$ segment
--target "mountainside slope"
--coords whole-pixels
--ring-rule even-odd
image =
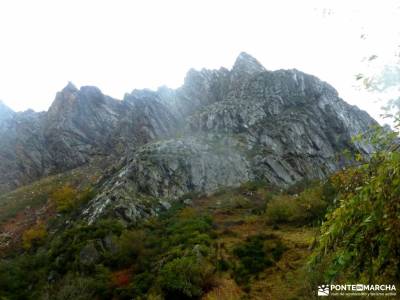
[[[364,143],[353,144],[352,137],[365,132],[377,124],[369,115],[339,98],[335,89],[313,76],[294,70],[267,71],[253,58],[246,54],[241,54],[230,71],[225,69],[215,70],[189,71],[183,86],[175,91],[163,88],[151,95],[161,98],[182,125],[175,138],[151,143],[131,152],[128,159],[114,176],[107,178],[98,195],[83,214],[92,222],[101,215],[116,215],[130,221],[157,213],[157,207],[190,193],[211,193],[224,186],[237,186],[249,180],[262,180],[284,187],[304,179],[323,178],[351,162],[342,154],[345,149],[367,155],[373,151],[372,147]]]
[[[70,83],[57,95],[48,112],[30,112],[16,113],[0,103],[0,297],[12,299],[229,299],[309,299],[313,297],[324,273],[332,274],[329,268],[318,273],[308,267],[310,255],[316,253],[334,266],[342,257],[339,248],[337,260],[327,256],[323,242],[347,240],[319,238],[317,225],[324,223],[336,227],[327,233],[352,233],[357,227],[338,231],[332,216],[348,221],[347,214],[335,214],[347,205],[340,200],[344,191],[355,197],[353,191],[367,196],[357,185],[359,169],[372,176],[364,167],[347,168],[356,157],[366,163],[376,155],[376,148],[365,142],[353,141],[353,137],[367,132],[377,124],[368,114],[344,102],[333,87],[315,77],[296,70],[267,71],[254,57],[241,53],[231,69],[189,71],[182,87],[177,89],[135,90],[119,100],[106,96],[96,87],[76,87]],[[381,213],[380,218],[358,217],[360,211],[369,213],[368,201],[363,201],[345,212],[355,214],[361,226],[377,223],[386,236],[391,237],[383,210],[373,209],[372,214]],[[390,170],[373,180],[384,180],[397,173]],[[355,274],[365,269],[363,258]],[[352,263],[352,250],[344,262]],[[342,188],[340,180],[349,180],[348,185]],[[381,193],[367,186],[367,192]],[[350,238],[349,249],[355,245]],[[393,251],[399,248],[389,243]]]
[[[115,161],[114,174],[106,174],[97,189],[99,193],[89,204],[84,214],[92,221],[100,216],[110,214],[125,218],[129,221],[157,213],[158,208],[168,206],[170,201],[191,193],[210,193],[226,186],[237,186],[249,180],[262,180],[284,187],[304,179],[322,178],[350,163],[342,154],[345,149],[367,155],[374,150],[368,144],[352,143],[352,137],[365,132],[377,123],[366,113],[340,99],[334,88],[315,77],[296,70],[267,71],[256,59],[242,52],[231,69],[189,71],[182,87],[174,90],[163,87],[156,91],[136,90],[126,95],[122,101],[106,96],[96,87],[83,87],[78,89],[70,83],[57,95],[48,112],[37,113],[30,111],[17,114],[2,107],[0,131],[0,191],[6,191],[48,175],[65,171],[89,163],[95,159]]]
[[[127,95],[123,102],[104,95],[98,88],[85,86],[78,90],[73,84],[69,83],[62,91],[57,93],[55,100],[47,112],[37,113],[29,110],[21,113],[8,113],[0,125],[0,169],[2,176],[0,176],[0,192],[5,192],[48,175],[60,173],[86,164],[97,158],[112,160],[124,153],[127,148],[132,149],[158,138],[170,135],[175,125],[176,121],[159,99],[151,98],[137,98]]]

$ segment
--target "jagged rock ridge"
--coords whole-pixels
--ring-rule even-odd
[[[351,137],[366,131],[376,123],[368,114],[344,102],[333,87],[313,76],[294,70],[267,71],[253,58],[247,54],[240,54],[232,69],[189,71],[183,86],[176,90],[161,89],[157,92],[148,92],[154,97],[160,97],[179,121],[181,127],[176,138],[147,144],[134,152],[116,175],[110,178],[102,185],[101,192],[90,204],[84,214],[91,222],[100,216],[118,211],[118,215],[131,222],[155,213],[166,203],[192,192],[209,193],[226,186],[236,186],[248,180],[265,180],[280,186],[286,186],[306,178],[322,178],[349,163],[341,154],[344,149],[368,154],[373,150],[371,146],[362,143],[354,144]],[[151,202],[147,196],[152,196],[158,206]]]
[[[98,189],[99,193],[89,204],[84,214],[91,222],[102,216],[111,214],[132,221],[157,213],[158,210],[169,206],[169,202],[191,192],[210,193],[224,186],[236,186],[248,180],[266,180],[276,185],[285,186],[305,178],[321,178],[350,162],[339,155],[344,149],[357,150],[367,154],[373,150],[368,144],[352,144],[351,137],[367,130],[377,123],[366,113],[340,99],[334,88],[315,77],[296,70],[267,71],[256,59],[245,53],[241,53],[231,69],[189,71],[182,87],[175,90],[163,87],[156,91],[144,90],[135,90],[120,101],[104,95],[97,87],[83,87],[78,89],[70,83],[58,94],[48,112],[38,113],[31,112],[16,113],[0,108],[0,170],[3,174],[0,178],[0,190],[7,190],[51,173],[61,172],[90,162],[93,158],[112,159],[118,158],[114,172],[104,177]]]
[[[6,120],[12,117],[15,113],[0,100],[0,124]]]
[[[85,86],[78,89],[70,82],[62,91],[58,92],[53,103],[47,112],[36,113],[30,110],[22,113],[11,113],[0,124],[0,192],[7,191],[19,186],[26,184],[46,175],[62,172],[88,163],[96,158],[111,159],[137,147],[155,139],[170,136],[175,129],[176,121],[162,102],[155,98],[137,98],[128,94],[123,101],[114,99],[105,95],[96,87]]]

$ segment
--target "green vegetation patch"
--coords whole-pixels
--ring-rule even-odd
[[[400,152],[383,151],[375,154],[367,164],[340,172],[332,177],[332,182],[339,192],[338,201],[338,207],[327,215],[327,221],[322,225],[319,240],[310,262],[310,268],[319,270],[320,277],[315,279],[316,281],[327,282],[363,282],[372,284],[383,283],[400,283],[400,197]]]
[[[274,235],[268,235],[260,234],[258,235],[250,236],[242,243],[236,246],[233,250],[233,254],[238,258],[239,262],[234,268],[234,277],[237,282],[241,284],[246,284],[249,282],[251,275],[256,275],[268,267],[273,266],[275,262],[279,260],[286,248],[280,239]]]
[[[276,225],[277,224],[288,224],[288,223],[300,225],[308,225],[321,223],[329,207],[332,206],[335,194],[331,187],[331,182],[328,180],[327,182],[318,184],[305,189],[298,194],[293,194],[283,193],[273,196],[271,200],[267,203],[265,215],[267,223]]]
[[[55,234],[48,234],[44,226],[38,225],[27,233],[24,243],[28,244],[24,253],[6,258],[0,261],[0,298],[11,299],[77,299],[145,299],[151,296],[169,299],[191,299],[200,297],[213,283],[215,268],[213,262],[215,258],[213,222],[209,216],[201,214],[190,208],[178,207],[173,208],[158,218],[150,219],[139,226],[128,228],[117,220],[103,220],[91,225],[76,223]]]

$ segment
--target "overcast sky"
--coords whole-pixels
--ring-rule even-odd
[[[294,68],[313,74],[333,85],[344,99],[367,110],[375,117],[379,114],[378,104],[373,104],[372,97],[354,89],[354,76],[369,66],[362,59],[378,53],[378,59],[372,62],[372,71],[385,63],[391,63],[399,42],[400,15],[397,1],[391,0],[377,1],[320,1],[258,1],[210,0],[192,1],[188,0],[174,1],[94,0],[0,1],[0,99],[16,111],[28,109],[46,110],[54,99],[55,94],[71,80],[76,86],[97,85],[103,92],[118,99],[135,88],[156,88],[161,85],[176,87],[180,86],[188,69],[231,67],[236,57],[243,50],[257,58],[267,69]]]

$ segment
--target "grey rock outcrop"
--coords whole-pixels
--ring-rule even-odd
[[[148,144],[136,150],[116,175],[108,178],[101,188],[102,192],[90,203],[84,214],[91,223],[102,214],[118,211],[125,219],[133,221],[147,216],[146,209],[154,214],[166,203],[192,192],[201,193],[211,193],[221,187],[236,186],[249,180],[265,180],[279,186],[286,186],[306,178],[322,178],[352,162],[342,156],[342,150],[359,151],[367,155],[374,150],[369,144],[352,143],[352,137],[366,131],[377,123],[366,113],[344,102],[333,87],[315,77],[296,70],[267,71],[259,62],[243,52],[237,59],[232,69],[189,71],[183,86],[176,90],[162,88],[154,92],[175,116],[181,126],[176,138]]]
[[[117,100],[105,95],[96,87],[85,86],[78,89],[70,82],[62,91],[58,92],[53,103],[47,112],[36,113],[30,110],[22,113],[15,113],[0,106],[1,121],[0,126],[0,192],[4,192],[51,174],[62,172],[88,163],[97,158],[113,160],[121,155],[153,140],[170,136],[175,130],[177,120],[156,95],[142,95],[138,98],[132,95],[127,95],[123,101]]]
[[[202,193],[209,193],[223,187],[230,186],[238,186],[243,182],[253,179],[250,163],[237,140],[231,138],[217,135],[212,137],[197,136],[174,139],[152,143],[142,147],[136,151],[130,161],[113,176],[103,184],[102,191],[93,199],[83,214],[91,223],[101,216],[113,212],[117,216],[129,221],[136,221],[147,216],[154,215],[160,210],[170,208],[169,202],[189,193],[193,192]]]
[[[11,118],[15,113],[14,111],[7,106],[0,100],[0,124],[5,121]]]
[[[47,174],[47,170],[49,170],[51,158],[45,148],[45,141],[43,133],[43,122],[46,114],[41,113],[36,113],[32,111],[25,111],[27,112],[17,113],[0,124],[0,192],[9,190],[21,185],[26,184]]]
[[[135,90],[125,96],[123,100],[117,100],[105,95],[96,87],[82,87],[78,89],[70,83],[58,93],[48,112],[38,113],[33,112],[15,113],[0,105],[0,191],[4,191],[52,173],[61,172],[90,162],[96,157],[116,162],[112,172],[106,172],[97,188],[99,192],[89,203],[82,215],[92,223],[100,217],[109,215],[116,216],[131,222],[157,214],[160,210],[169,208],[171,202],[189,193],[211,193],[222,187],[237,186],[249,180],[264,180],[283,187],[307,178],[321,178],[353,162],[342,155],[343,150],[356,151],[369,155],[374,149],[368,143],[352,143],[352,137],[366,132],[377,123],[365,112],[344,102],[333,87],[315,77],[296,70],[267,71],[256,59],[245,53],[241,53],[231,69],[189,71],[182,86],[176,90],[161,86],[157,91],[145,90]]]
[[[66,170],[87,163],[94,155],[107,155],[111,150],[112,133],[116,128],[122,109],[121,104],[116,100],[102,94],[98,88],[92,87],[83,87],[79,90],[70,83],[60,92],[58,92],[54,101],[47,113],[44,125],[44,135],[46,139],[46,150],[52,155],[52,162],[57,170]]]

